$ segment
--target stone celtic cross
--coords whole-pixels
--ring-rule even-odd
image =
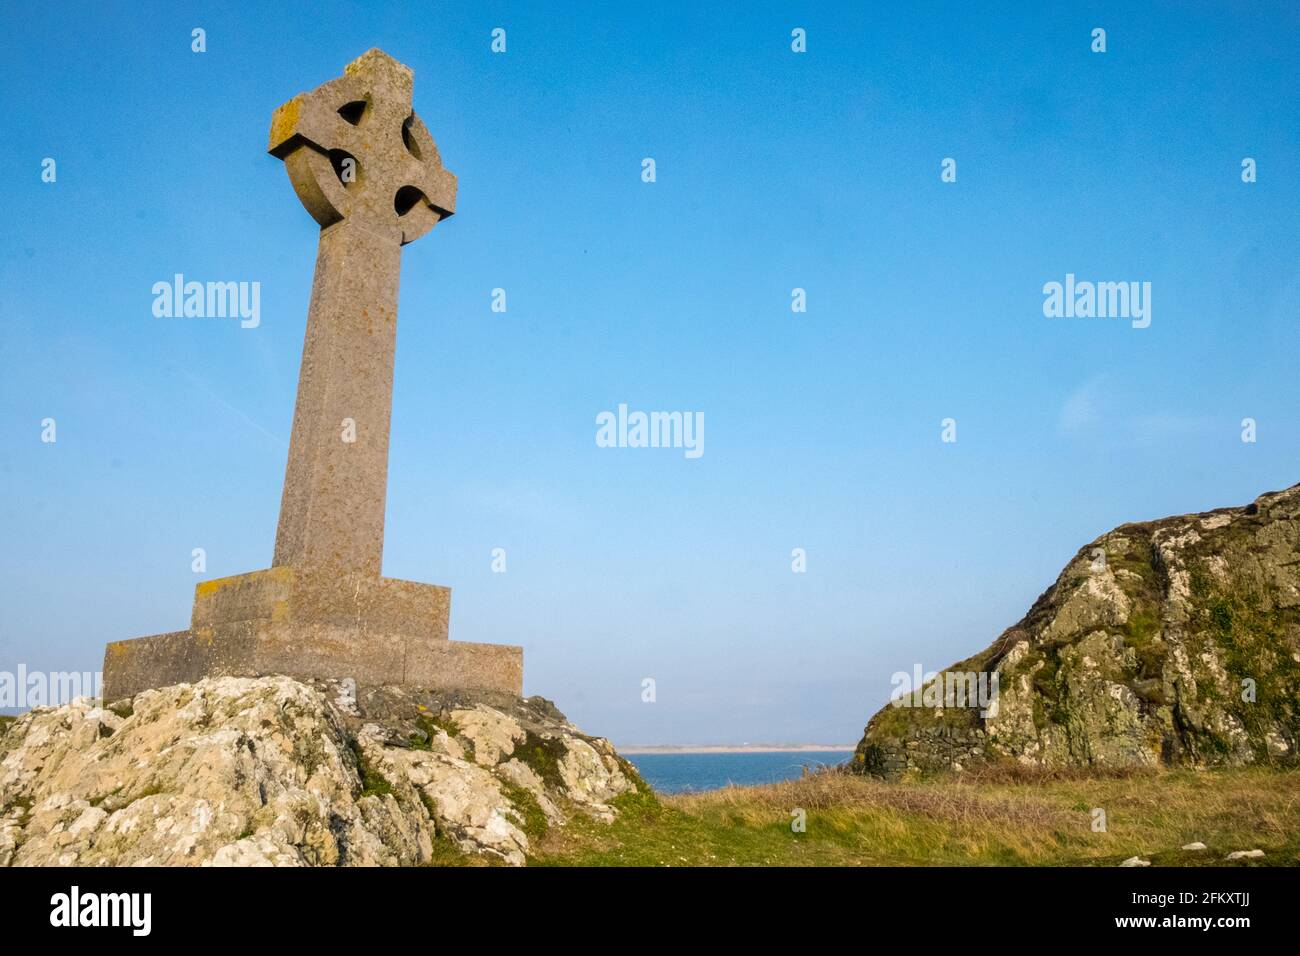
[[[189,629],[108,644],[104,668],[104,696],[110,702],[147,689],[214,676],[281,674],[309,678],[352,678],[360,685],[405,684],[429,688],[489,690],[517,694],[522,692],[522,647],[449,641],[450,588],[383,577],[381,571],[401,249],[455,211],[456,178],[442,167],[435,143],[412,109],[412,72],[385,53],[372,49],[347,67],[344,75],[290,100],[274,113],[268,152],[283,160],[296,194],[321,227],[272,568],[197,584]]]
[[[319,245],[273,564],[379,574],[381,562],[401,245],[417,240],[455,210],[456,178],[442,167],[436,145],[412,108],[412,71],[381,51],[372,49],[346,68],[345,75],[290,100],[274,112],[268,152],[282,159],[299,199],[322,228]]]

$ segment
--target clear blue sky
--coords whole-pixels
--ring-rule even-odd
[[[136,3],[3,8],[5,221],[0,260],[0,669],[98,669],[105,641],[186,627],[192,598],[191,549],[206,548],[209,578],[263,568],[271,559],[318,230],[264,146],[273,108],[377,45],[415,69],[415,104],[460,183],[457,215],[404,251],[384,573],[453,587],[452,638],[524,645],[526,691],[552,697],[579,725],[620,742],[854,741],[900,670],[941,667],[980,648],[1020,616],[1081,544],[1120,522],[1235,504],[1299,481],[1300,209],[1300,21],[1295,4],[814,4],[556,5],[320,2],[309,5]],[[1151,328],[1116,320],[1044,318],[1042,286],[1066,275],[1153,283]],[[261,282],[261,325],[152,316],[150,286],[179,272],[193,279]],[[706,454],[595,447],[595,415],[618,406],[705,413]],[[807,289],[808,313],[790,313],[791,288]],[[509,313],[489,311],[492,288],[507,289]],[[507,29],[507,54],[489,52],[490,30]],[[958,420],[958,443],[940,443],[942,418]],[[808,53],[790,52],[791,28],[807,29]],[[208,53],[190,52],[191,28],[206,28]],[[1090,53],[1090,30],[1106,28],[1108,52]],[[507,548],[508,573],[490,572],[493,547]],[[942,158],[958,160],[958,182],[940,183]],[[1258,443],[1242,444],[1239,422],[1258,420]],[[808,573],[790,572],[793,547],[807,549]],[[1258,183],[1241,183],[1240,161],[1257,159]],[[40,442],[44,417],[57,419],[58,443]],[[41,183],[42,158],[57,159],[57,183]],[[642,678],[657,680],[657,703],[641,702]],[[645,156],[656,158],[658,182],[640,181]]]

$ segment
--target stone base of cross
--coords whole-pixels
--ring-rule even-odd
[[[412,108],[412,71],[377,49],[348,65],[344,75],[285,103],[273,116],[269,152],[284,161],[296,194],[322,227],[272,568],[198,584],[189,629],[108,644],[103,671],[104,699],[112,702],[148,689],[215,676],[285,675],[307,678],[352,678],[362,685],[403,684],[432,688],[522,692],[522,648],[449,641],[450,589],[382,577],[381,564],[401,246],[418,239],[455,210],[456,178],[442,166],[435,143]]]
[[[376,576],[343,576],[282,566],[198,584],[189,629],[107,644],[103,673],[104,701],[110,702],[132,696],[146,689],[196,681],[208,676],[260,676],[278,673],[301,678],[354,678],[360,686],[407,685],[427,688],[488,690],[518,695],[522,693],[522,647],[450,641],[448,631],[450,588]]]

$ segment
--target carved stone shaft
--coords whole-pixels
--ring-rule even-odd
[[[381,568],[401,246],[345,219],[321,232],[274,554],[273,564],[380,575]]]

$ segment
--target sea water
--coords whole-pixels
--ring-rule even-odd
[[[667,794],[702,791],[723,787],[729,784],[744,785],[766,784],[800,777],[806,768],[838,765],[847,761],[852,754],[845,751],[783,751],[777,752],[685,753],[625,754],[655,791]]]

